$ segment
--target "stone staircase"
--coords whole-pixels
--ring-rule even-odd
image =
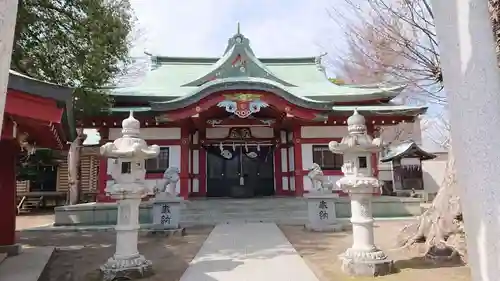
[[[205,224],[210,225],[220,223],[243,222],[274,222],[284,224],[295,224],[299,225],[307,222],[307,211],[306,202],[301,198],[274,198],[229,199],[191,199],[186,204],[182,212],[181,224],[186,225],[200,225]]]

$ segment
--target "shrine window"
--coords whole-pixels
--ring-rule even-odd
[[[322,170],[341,170],[343,163],[343,155],[339,154],[334,154],[328,149],[328,145],[313,145],[312,149],[313,157],[313,162],[320,166]]]
[[[150,173],[163,173],[169,166],[169,147],[160,147],[160,151],[158,156],[155,158],[149,159],[145,161],[145,167],[147,172]]]

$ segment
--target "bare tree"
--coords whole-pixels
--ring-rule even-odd
[[[334,59],[343,79],[356,83],[380,83],[384,81],[408,84],[409,88],[405,94],[411,98],[422,99],[428,102],[446,105],[446,98],[443,92],[443,79],[432,11],[429,0],[367,0],[363,6],[349,0],[344,0],[346,5],[329,10],[331,17],[345,32],[347,47],[345,52],[337,52],[340,56]],[[416,222],[406,226],[400,233],[400,247],[406,248],[418,243],[426,243],[426,257],[450,257],[460,256],[466,261],[465,238],[463,230],[460,202],[455,174],[455,163],[448,131],[450,125],[441,117],[442,124],[434,130],[443,146],[448,148],[448,162],[446,168],[446,174],[439,191],[430,208],[424,212]],[[491,10],[498,10],[500,0],[491,0]],[[497,17],[492,17],[496,31],[499,25]],[[493,12],[495,16],[499,12]]]
[[[335,52],[339,55],[332,59],[343,76],[348,76],[347,80],[357,83],[375,83],[386,82],[407,84],[412,97],[441,104],[446,102],[442,92],[443,87],[441,70],[432,11],[427,0],[371,0],[364,2],[364,7],[350,0],[344,0],[345,4],[329,10],[330,16],[343,31],[347,42],[347,48],[343,51]],[[366,79],[366,75],[371,75],[370,79]]]

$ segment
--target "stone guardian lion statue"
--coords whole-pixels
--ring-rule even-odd
[[[326,192],[330,192],[330,194],[334,187],[333,181],[332,183],[327,177],[325,177],[321,168],[317,163],[313,163],[312,167],[310,168],[309,169],[308,177],[311,181],[313,186],[313,190],[323,193]]]
[[[155,195],[159,194],[160,193],[165,193],[170,197],[177,197],[176,188],[177,183],[180,179],[180,175],[179,177],[180,172],[179,168],[175,167],[170,167],[165,170],[163,177],[165,181],[163,185],[159,186],[160,187],[157,186],[154,191]]]

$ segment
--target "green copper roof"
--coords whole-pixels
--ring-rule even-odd
[[[385,155],[381,158],[381,162],[388,162],[398,158],[411,157],[418,157],[422,160],[427,160],[434,159],[436,155],[427,152],[422,149],[413,141],[409,140],[394,146],[390,146],[387,151]]]
[[[117,96],[162,97],[168,100],[196,94],[204,89],[200,86],[213,82],[231,81],[237,84],[239,80],[244,83],[250,80],[257,79],[262,83],[270,82],[272,87],[276,87],[292,95],[302,98],[307,98],[311,100],[331,102],[344,102],[383,99],[392,99],[398,95],[405,86],[381,87],[365,87],[341,86],[333,84],[328,80],[324,69],[321,64],[321,57],[289,58],[260,59],[255,56],[248,39],[238,32],[231,38],[222,57],[218,59],[212,58],[194,58],[152,57],[154,65],[137,84],[130,87],[116,88],[112,89],[111,94]],[[225,89],[224,83],[218,83],[221,91]]]

